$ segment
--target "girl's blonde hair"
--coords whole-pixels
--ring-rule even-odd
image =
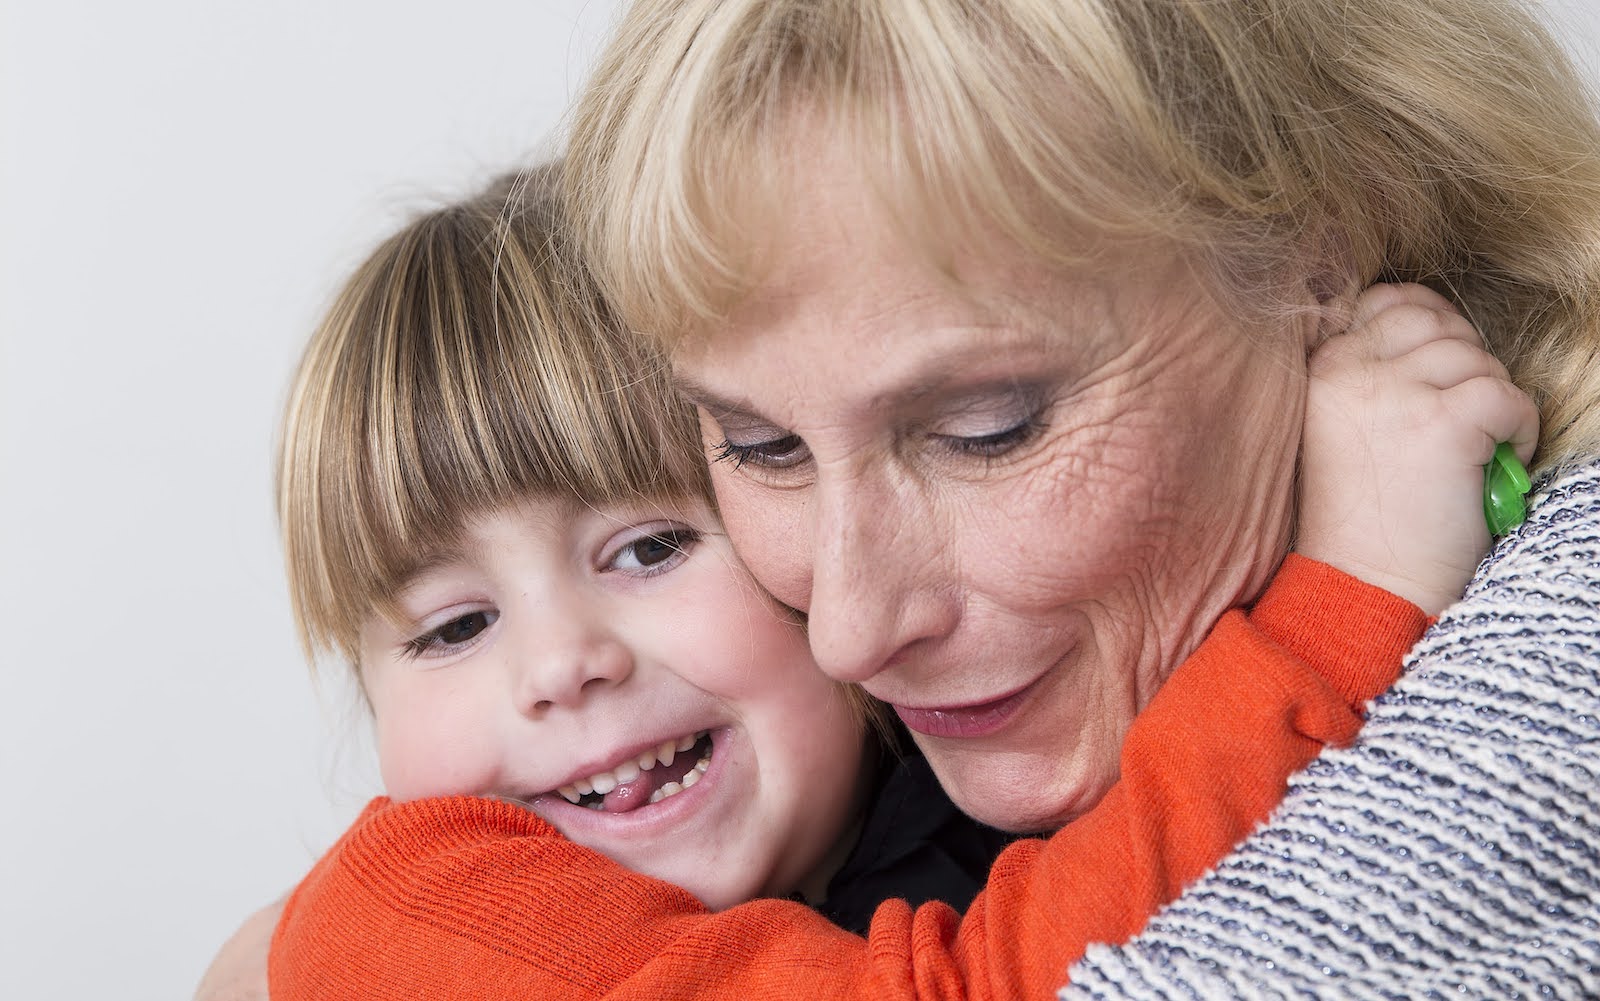
[[[632,4],[575,113],[567,185],[593,258],[627,322],[669,341],[714,321],[758,279],[760,219],[794,157],[797,120],[821,124],[858,156],[893,216],[949,241],[978,224],[1063,267],[1083,266],[1116,241],[1165,240],[1198,264],[1214,294],[1250,323],[1270,324],[1322,286],[1417,280],[1446,292],[1477,325],[1542,411],[1541,466],[1600,451],[1600,131],[1590,98],[1557,42],[1517,0],[641,0]]]
[[[348,280],[305,351],[287,403],[278,468],[278,503],[293,609],[308,655],[334,649],[356,664],[360,625],[375,610],[390,609],[394,593],[428,554],[450,544],[471,515],[529,495],[569,494],[595,504],[630,498],[709,497],[705,467],[693,414],[672,391],[661,358],[619,327],[571,245],[556,200],[553,169],[547,167],[498,182],[477,196],[423,216],[383,243]]]

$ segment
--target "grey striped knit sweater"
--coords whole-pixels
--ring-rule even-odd
[[[1268,825],[1152,921],[1143,935],[1121,947],[1095,946],[1073,970],[1062,1001],[1096,998],[1600,998],[1600,465],[1599,461],[1546,482],[1537,490],[1528,522],[1496,548],[1459,604],[1448,610],[1410,655],[1406,676],[1376,703],[1356,747],[1327,753],[1292,783],[1287,797]]]

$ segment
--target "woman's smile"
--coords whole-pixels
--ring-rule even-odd
[[[929,737],[956,738],[974,738],[987,736],[1001,730],[1019,714],[1038,683],[1033,682],[1014,692],[986,702],[955,706],[931,707],[915,707],[891,704],[898,717],[914,732]]]
[[[1223,612],[1258,595],[1286,551],[1306,380],[1304,330],[1259,339],[1240,327],[1208,296],[1184,259],[1151,254],[1071,275],[1045,269],[1013,247],[979,234],[954,257],[953,275],[904,242],[846,157],[819,141],[795,147],[822,150],[786,203],[795,207],[765,282],[732,311],[724,327],[678,348],[674,365],[687,395],[696,402],[726,530],[758,580],[782,601],[807,613],[810,645],[821,669],[894,705],[963,811],[1011,831],[1056,828],[1097,800],[1116,777],[1121,737],[1134,717]]]

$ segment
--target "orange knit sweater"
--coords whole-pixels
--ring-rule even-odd
[[[1309,762],[1325,744],[1349,742],[1360,727],[1360,707],[1397,677],[1400,660],[1427,623],[1420,609],[1321,564],[1291,556],[1253,611],[1228,613],[1196,652],[1178,668],[1127,733],[1119,781],[1096,808],[1047,840],[1024,840],[1007,849],[964,918],[943,904],[883,903],[865,939],[838,930],[800,903],[762,899],[714,914],[676,887],[634,873],[566,840],[532,813],[506,802],[460,797],[404,803],[375,800],[291,896],[273,940],[268,974],[273,1001],[334,998],[457,999],[1049,998],[1091,941],[1122,941],[1139,930],[1154,911],[1217,861],[1278,803],[1290,774]]]

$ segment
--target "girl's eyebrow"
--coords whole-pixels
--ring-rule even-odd
[[[426,577],[447,567],[469,561],[474,554],[474,547],[465,546],[457,542],[431,548],[403,577],[400,584],[394,592],[397,597],[403,597],[418,588]]]

